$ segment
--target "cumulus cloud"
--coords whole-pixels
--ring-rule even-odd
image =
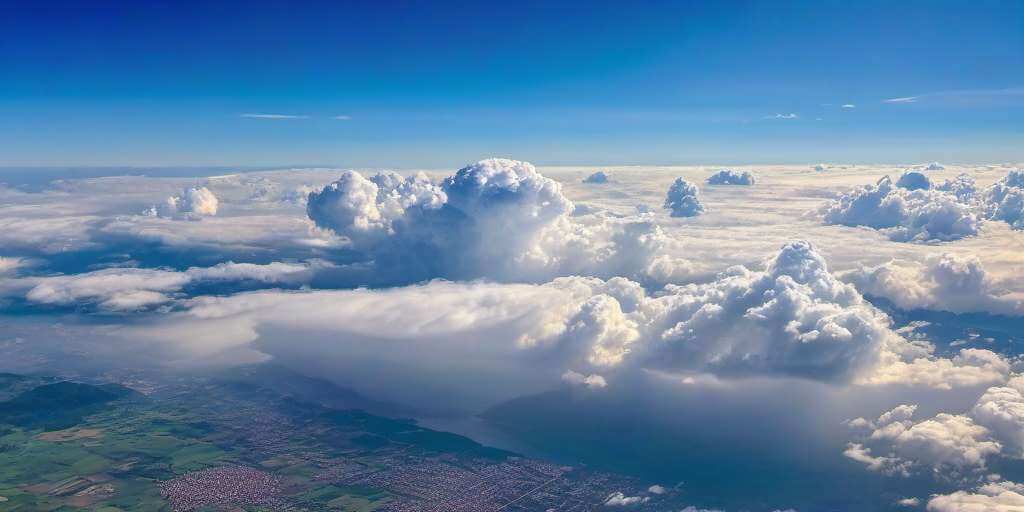
[[[856,462],[863,464],[868,470],[883,473],[889,475],[897,475],[909,476],[911,465],[907,462],[893,456],[877,456],[873,455],[870,449],[859,443],[849,443],[843,453],[844,456]]]
[[[609,175],[602,171],[597,171],[587,177],[583,181],[584,183],[597,184],[601,184],[608,183],[610,179]]]
[[[926,190],[931,188],[931,182],[927,175],[918,171],[909,170],[903,173],[898,180],[896,184],[898,187],[909,190]]]
[[[976,182],[973,177],[965,173],[962,173],[954,178],[948,179],[933,187],[934,189],[952,194],[962,203],[969,204],[974,200],[977,192],[977,187]]]
[[[604,505],[610,507],[625,507],[637,505],[648,502],[650,498],[648,497],[634,496],[626,496],[621,492],[616,492],[612,494],[605,500]]]
[[[618,218],[603,214],[578,212],[556,181],[544,177],[530,163],[501,159],[490,159],[465,167],[438,185],[422,174],[407,178],[389,172],[366,178],[351,170],[319,192],[310,193],[307,214],[318,225],[350,240],[351,248],[374,262],[381,274],[393,273],[406,283],[436,277],[463,279],[485,276],[493,279],[540,281],[571,273],[601,276],[623,275],[643,280],[685,273],[687,265],[676,258],[665,259],[666,248],[674,244],[648,217]]]
[[[924,170],[929,171],[938,171],[945,170],[945,166],[937,162],[932,162],[924,166]]]
[[[881,415],[877,420],[871,421],[860,418],[848,422],[854,428],[868,432],[858,443],[850,443],[844,455],[863,464],[870,470],[892,475],[908,476],[919,468],[929,468],[941,479],[959,478],[982,473],[990,459],[999,456],[1021,459],[1024,454],[1024,378],[1016,376],[1009,379],[1005,384],[988,388],[978,399],[972,409],[962,414],[940,413],[931,418],[916,422],[912,418],[917,408],[913,405],[902,405]],[[885,456],[875,456],[860,442],[869,443],[885,452]]]
[[[977,235],[982,219],[1005,221],[1016,229],[1024,228],[1024,171],[1015,170],[979,194],[974,179],[965,173],[934,186],[922,171],[906,171],[894,185],[888,176],[875,184],[863,186],[841,195],[822,209],[826,223],[870,227],[884,232],[896,241],[947,241]]]
[[[405,222],[407,210],[411,216],[415,212],[439,210],[448,199],[444,191],[421,173],[408,179],[393,173],[381,173],[369,179],[354,171],[347,171],[337,180],[318,192],[310,193],[307,200],[307,211],[311,219],[322,227],[330,229],[349,238],[357,247],[373,244],[404,229],[400,224]]]
[[[681,178],[677,178],[670,187],[667,193],[663,208],[670,210],[671,217],[690,217],[698,215],[706,210],[701,202],[699,190],[697,186]]]
[[[916,497],[911,497],[907,498],[903,498],[896,501],[895,503],[897,506],[906,507],[916,508],[921,504],[921,500]]]
[[[1004,221],[1015,229],[1024,229],[1024,170],[1011,170],[1008,175],[988,188],[984,194],[982,207],[988,219]]]
[[[933,496],[928,502],[927,509],[932,512],[1016,512],[1024,509],[1024,485],[1009,481],[985,483],[973,491],[957,491],[952,493]]]
[[[168,197],[165,203],[148,211],[148,215],[158,215],[170,217],[177,217],[191,219],[216,215],[219,207],[219,200],[207,187],[188,187],[179,195]]]
[[[827,165],[823,164],[817,164],[812,168],[817,172],[823,172],[828,170],[829,168]]]
[[[915,242],[954,240],[978,234],[979,220],[971,207],[960,202],[954,195],[934,190],[909,190],[896,186],[887,175],[875,184],[862,186],[840,196],[822,209],[825,223],[869,227],[885,233],[894,241]]]
[[[588,388],[597,389],[607,387],[607,382],[602,376],[595,374],[585,375],[568,369],[566,372],[562,374],[562,380],[567,383],[574,386],[583,386]]]
[[[722,169],[708,178],[706,181],[709,185],[754,185],[756,180],[754,175],[748,171],[735,171],[727,169]]]
[[[980,349],[963,349],[953,358],[936,358],[929,355],[934,349],[929,345],[921,347],[919,343],[902,344],[904,351],[901,357],[895,357],[891,354],[882,354],[886,362],[881,363],[873,374],[863,379],[862,383],[872,385],[900,384],[948,390],[955,388],[966,388],[995,383],[1005,380],[1010,371],[1010,366],[1006,359],[992,351]],[[925,353],[913,353],[922,348]],[[901,352],[898,344],[896,351]]]
[[[989,388],[977,401],[970,414],[978,423],[990,429],[993,433],[993,437],[997,439],[1004,445],[1006,454],[1015,458],[1024,458],[1024,377],[1017,376],[1011,379],[1003,386]]]
[[[841,275],[843,279],[852,283],[864,294],[888,299],[901,309],[934,309],[959,313],[966,312],[986,312],[1018,315],[1024,313],[1021,291],[1012,291],[1008,286],[996,281],[988,275],[976,255],[961,256],[950,253],[928,256],[923,264],[904,261],[892,261],[876,266],[864,266]]]
[[[703,285],[670,286],[666,295],[655,300],[661,306],[658,318],[667,328],[658,336],[668,344],[668,356],[675,365],[686,366],[697,364],[723,373],[778,373],[828,380],[846,380],[875,364],[879,353],[891,335],[884,316],[864,301],[853,287],[840,282],[828,270],[824,257],[805,242],[786,244],[768,264],[765,272],[752,272],[743,268],[734,269],[717,281]]]

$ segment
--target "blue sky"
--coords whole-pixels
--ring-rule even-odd
[[[279,3],[203,6],[186,2],[135,2],[0,8],[0,165],[300,165],[454,167],[489,156],[507,156],[547,164],[794,163],[816,162],[1021,161],[1024,157],[1024,2],[643,2],[624,3],[484,2],[313,2],[300,9]]]

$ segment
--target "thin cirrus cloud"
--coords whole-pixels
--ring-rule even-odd
[[[305,119],[309,119],[309,116],[303,115],[272,114],[271,114],[267,113],[244,113],[239,116],[243,118],[257,119],[280,120]]]
[[[245,113],[238,116],[243,118],[275,120],[287,120],[308,119],[312,116],[304,115],[274,114],[270,113]],[[352,119],[352,117],[348,115],[336,115],[331,117],[330,119],[347,121]]]
[[[1012,88],[954,90],[934,92],[912,96],[891,98],[882,101],[885,103],[900,104],[913,103],[931,103],[958,106],[974,106],[1020,104],[1024,99],[1024,87],[1010,87]]]
[[[845,104],[841,105],[842,110],[843,109],[852,109],[856,108],[856,105],[854,104]]]
[[[778,113],[771,116],[766,116],[765,119],[795,119],[799,118],[798,114],[794,113]]]

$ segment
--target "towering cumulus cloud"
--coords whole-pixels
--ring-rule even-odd
[[[752,272],[741,267],[733,269],[719,280],[709,284],[670,287],[666,296],[653,300],[658,306],[655,324],[659,326],[657,337],[669,344],[656,363],[672,367],[708,370],[726,374],[783,374],[826,380],[850,380],[880,363],[880,353],[896,341],[885,316],[865,302],[851,286],[843,284],[830,274],[823,257],[805,241],[786,244],[768,264],[765,272]]]
[[[690,217],[698,215],[706,210],[700,200],[698,187],[681,178],[677,178],[669,188],[664,204],[664,208],[670,210],[671,217]]]
[[[910,190],[895,185],[887,175],[875,184],[862,186],[842,195],[823,208],[825,223],[869,227],[886,233],[892,240],[911,242],[954,240],[978,234],[979,225],[977,216],[970,206],[959,201],[957,196],[943,191],[922,189]]]
[[[381,173],[368,179],[355,172],[348,172],[322,190],[310,194],[306,211],[315,224],[349,239],[351,249],[376,265],[380,273],[392,273],[394,282],[412,282],[433,277],[464,278],[488,277],[497,279],[537,281],[572,272],[601,276],[624,275],[641,279],[657,276],[668,279],[684,270],[686,263],[666,257],[663,249],[673,243],[648,218],[618,219],[599,214],[573,215],[575,205],[563,195],[560,183],[543,176],[529,163],[503,159],[490,159],[465,167],[438,185],[422,174],[407,178],[394,173]]]
[[[755,176],[748,171],[735,171],[727,169],[722,169],[708,178],[706,181],[708,185],[754,185],[756,180]]]

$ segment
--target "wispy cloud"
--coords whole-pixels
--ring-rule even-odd
[[[900,97],[883,100],[884,103],[893,103],[897,104],[904,103],[915,103],[919,100],[917,96],[910,96],[906,97]]]
[[[299,119],[306,119],[310,116],[302,115],[271,114],[265,113],[244,113],[239,116],[243,118],[262,119],[280,120]]]
[[[347,115],[337,115],[332,117],[332,119],[339,120],[352,120],[351,116]]]
[[[955,106],[978,106],[1017,105],[1024,102],[1024,87],[1014,87],[999,89],[973,89],[942,91],[883,100],[884,103],[918,103],[939,104]]]
[[[856,105],[854,104],[845,104],[841,105],[842,110],[843,109],[852,109],[856,108]]]
[[[784,114],[782,113],[778,113],[772,116],[766,116],[765,119],[795,119],[799,118],[798,114],[794,113],[788,113]]]

